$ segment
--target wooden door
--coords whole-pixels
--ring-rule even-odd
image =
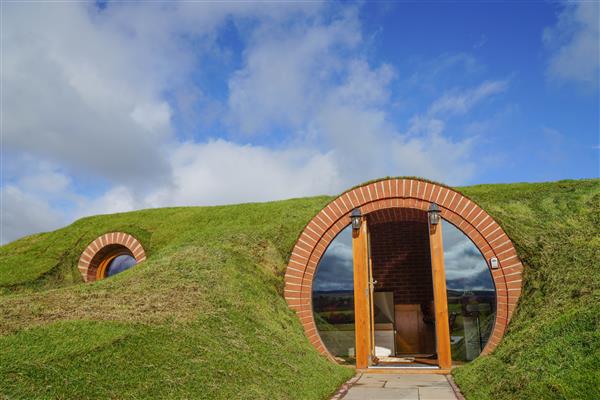
[[[440,220],[440,223],[433,225],[429,224],[429,232],[433,285],[436,328],[436,344],[439,368],[448,369],[452,366],[451,354],[449,326],[447,297],[442,234],[442,224]]]
[[[376,354],[375,339],[375,327],[374,312],[375,314],[374,306],[375,308],[374,296],[375,284],[376,282],[373,277],[373,269],[371,253],[371,239],[366,220],[365,219],[364,223],[367,227],[367,249],[368,255],[367,259],[368,279],[368,299],[367,299],[369,306],[369,317],[370,337],[369,360],[368,364],[372,365],[375,359]]]
[[[371,362],[372,355],[374,350],[374,343],[372,318],[372,275],[370,265],[370,261],[367,222],[363,220],[359,229],[353,229],[353,257],[354,291],[355,327],[355,346],[356,368],[361,369],[368,368]]]

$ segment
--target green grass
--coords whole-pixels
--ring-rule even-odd
[[[351,369],[333,364],[320,355],[306,339],[299,322],[282,297],[283,277],[288,255],[302,227],[330,198],[319,198],[221,207],[158,209],[83,219],[64,229],[23,239],[0,248],[2,294],[0,298],[0,395],[8,399],[57,398],[87,399],[96,398],[324,399],[353,374]],[[125,230],[139,238],[147,250],[147,261],[112,278],[90,284],[82,284],[76,266],[79,254],[97,235],[114,230]]]
[[[496,218],[514,242],[525,266],[524,287],[517,311],[501,344],[492,355],[478,358],[470,364],[455,370],[453,376],[468,400],[556,399],[600,399],[600,180],[587,180],[537,184],[521,184],[464,188],[466,192]]]
[[[191,207],[158,209],[86,218],[58,231],[34,235],[0,247],[0,398],[12,399],[171,398],[325,399],[354,372],[325,360],[308,342],[295,315],[286,306],[282,293],[286,261],[302,228],[331,198],[325,196],[268,203],[213,207]],[[600,399],[600,231],[600,180],[582,180],[537,184],[483,185],[460,189],[494,216],[512,238],[526,267],[524,294],[504,340],[495,352],[453,372],[467,399]],[[149,259],[143,263],[113,278],[84,285],[76,266],[79,255],[90,241],[107,231],[127,231],[143,242]]]

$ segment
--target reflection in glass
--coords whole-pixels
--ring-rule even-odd
[[[125,254],[126,255],[120,255],[116,257],[112,260],[107,268],[105,276],[107,277],[112,276],[125,270],[130,268],[136,264],[137,262],[133,256]]]
[[[491,273],[483,256],[471,240],[461,231],[449,222],[443,220],[443,239],[450,331],[451,337],[452,357],[453,361],[470,361],[478,356],[490,337],[494,324],[496,312],[496,297],[495,288]]]
[[[314,279],[312,296],[314,317],[318,331],[327,349],[335,356],[349,362],[354,358],[355,337],[354,326],[354,308],[352,246],[351,227],[348,226],[333,240],[319,262],[316,275]]]

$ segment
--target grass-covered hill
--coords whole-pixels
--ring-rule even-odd
[[[325,359],[309,344],[295,315],[288,309],[282,295],[285,262],[301,229],[332,198],[319,197],[258,204],[158,209],[86,218],[55,232],[34,235],[0,247],[0,399],[167,398],[228,399],[325,399],[354,372]],[[455,371],[455,378],[468,399],[599,399],[600,389],[600,179],[536,184],[484,185],[460,189],[494,216],[512,238],[526,267],[523,297],[504,340],[495,352]],[[92,239],[108,231],[126,231],[143,242],[148,258],[145,262],[110,279],[84,285],[76,266],[80,253]]]

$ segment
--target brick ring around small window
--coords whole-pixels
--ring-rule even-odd
[[[145,260],[146,256],[144,249],[141,244],[135,237],[123,232],[111,232],[103,235],[97,238],[87,246],[81,255],[78,264],[78,268],[85,282],[90,282],[102,279],[106,277],[111,276]]]

